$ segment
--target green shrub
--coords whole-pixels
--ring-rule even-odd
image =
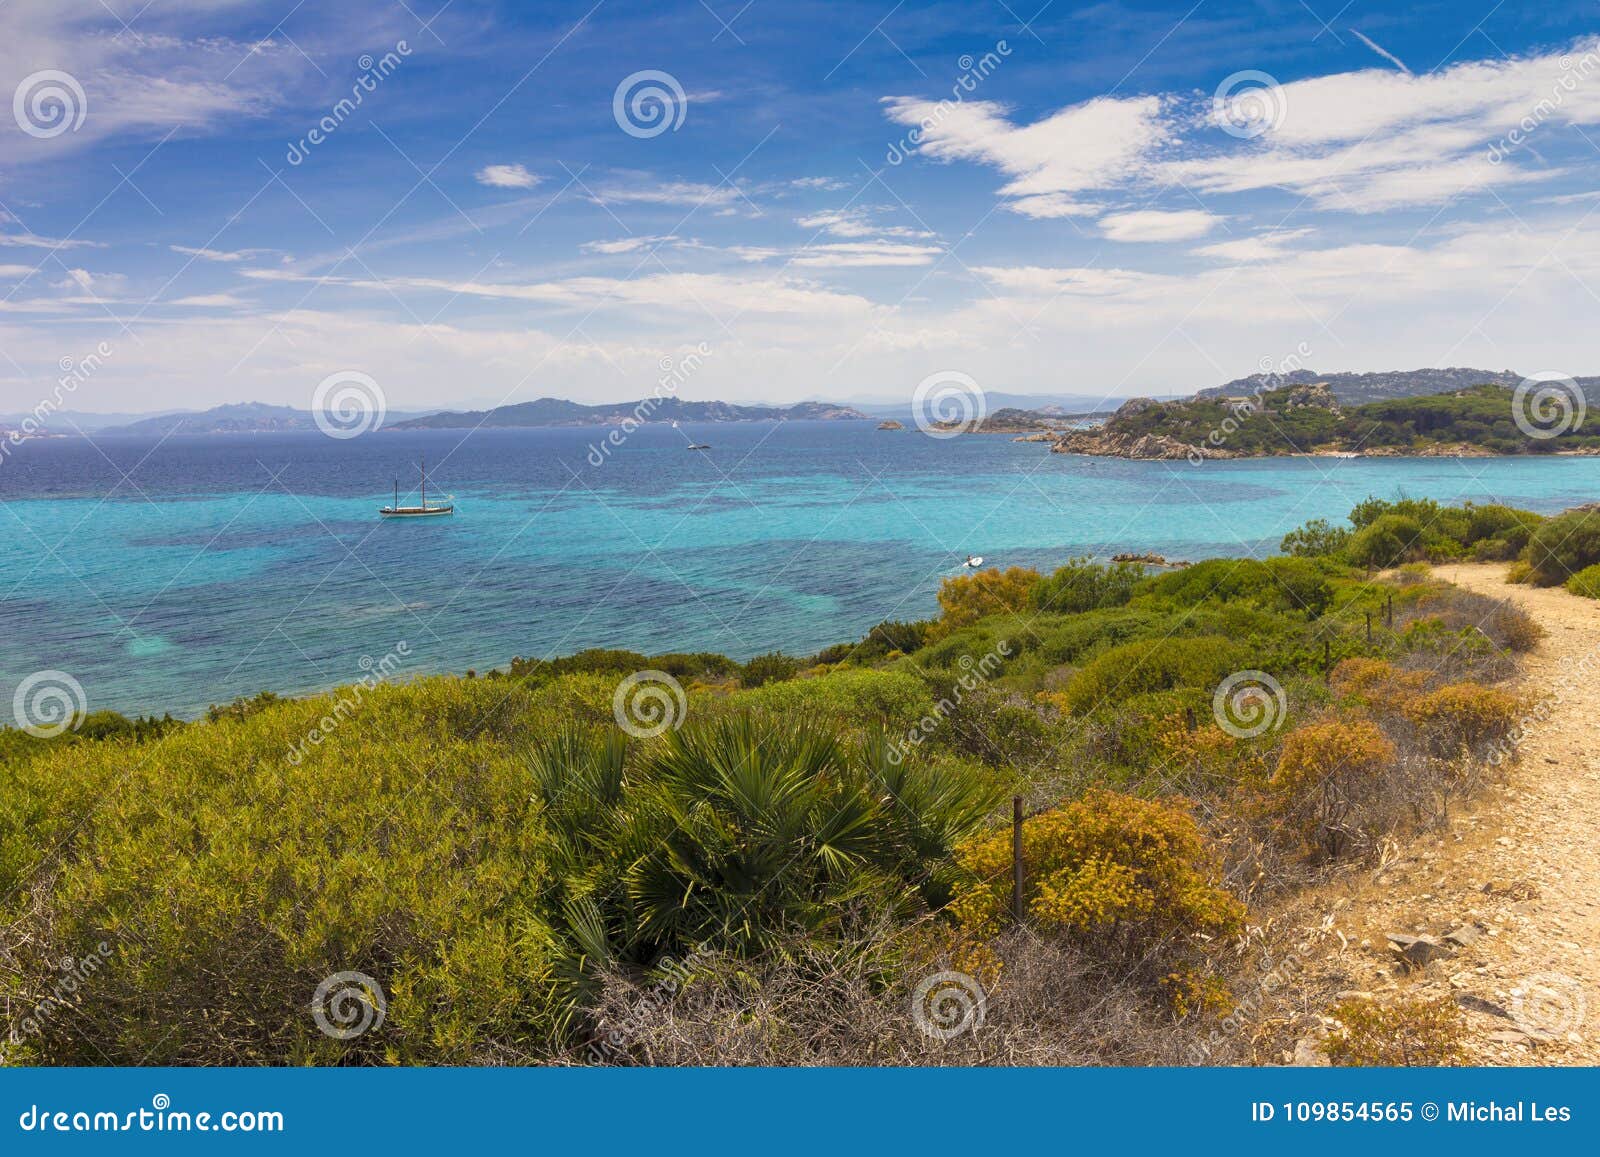
[[[1073,559],[1044,579],[1034,589],[1032,595],[1033,606],[1041,610],[1069,614],[1123,605],[1129,601],[1137,584],[1145,577],[1145,568],[1138,563],[1122,562],[1105,565],[1093,563],[1086,557]]]
[[[1600,563],[1600,510],[1592,511],[1570,511],[1550,519],[1535,528],[1529,538],[1523,557],[1530,565],[1532,582],[1541,586],[1551,586],[1563,583],[1585,569]]]
[[[1141,641],[1109,649],[1082,667],[1065,692],[1065,707],[1075,715],[1140,693],[1166,690],[1177,687],[1212,688],[1226,675],[1247,665],[1248,651],[1230,639],[1218,637],[1201,637]]]
[[[800,661],[781,652],[775,651],[756,656],[744,664],[739,670],[740,681],[746,687],[752,688],[759,687],[769,682],[792,679],[800,668]]]
[[[1425,550],[1423,526],[1413,518],[1399,514],[1382,514],[1356,532],[1348,547],[1348,557],[1353,565],[1375,569],[1385,569],[1420,557]]]
[[[810,677],[770,683],[757,688],[737,692],[728,698],[728,705],[735,709],[755,709],[775,715],[824,720],[862,728],[880,727],[892,732],[904,732],[932,708],[933,697],[923,680],[908,672],[849,667]]]
[[[1566,589],[1573,593],[1587,598],[1600,599],[1600,563],[1586,567],[1571,577],[1565,583]]]
[[[1301,557],[1323,557],[1337,555],[1345,549],[1352,533],[1346,528],[1333,526],[1326,519],[1314,519],[1284,536],[1279,549],[1286,555]]]

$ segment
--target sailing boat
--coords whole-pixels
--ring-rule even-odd
[[[395,482],[394,501],[392,505],[380,508],[379,514],[384,518],[403,517],[415,517],[449,515],[453,513],[453,502],[429,505],[426,499],[425,455],[421,463],[421,500],[419,506],[400,506],[398,499],[398,481]],[[447,494],[446,499],[453,498]]]

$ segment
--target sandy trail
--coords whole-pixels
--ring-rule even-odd
[[[1505,583],[1505,565],[1460,564],[1435,567],[1435,575],[1469,590],[1518,603],[1541,624],[1547,635],[1524,661],[1519,690],[1540,712],[1526,725],[1518,762],[1506,780],[1457,821],[1449,835],[1420,840],[1350,893],[1338,906],[1337,922],[1351,939],[1338,961],[1354,987],[1408,995],[1453,995],[1466,1011],[1470,1028],[1468,1049],[1475,1064],[1600,1064],[1600,604],[1559,589],[1535,589]],[[1398,978],[1387,952],[1386,933],[1441,934],[1467,924],[1481,933],[1422,971]]]

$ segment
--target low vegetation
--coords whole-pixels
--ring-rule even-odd
[[[1347,529],[1315,523],[1286,538],[1282,558],[1213,561],[1166,573],[1075,558],[1053,573],[983,570],[947,583],[935,621],[879,623],[862,640],[804,658],[590,651],[471,678],[436,677],[374,688],[331,730],[323,725],[339,693],[296,701],[266,695],[217,708],[196,723],[92,717],[56,739],[0,737],[0,971],[13,1023],[7,1057],[41,1063],[1192,1063],[1197,1039],[1214,1064],[1264,1059],[1252,1035],[1216,1030],[1241,1002],[1231,986],[1252,910],[1377,851],[1385,839],[1435,825],[1490,774],[1486,753],[1515,726],[1520,704],[1495,686],[1539,632],[1517,609],[1442,584],[1415,567],[1379,583],[1368,566],[1462,557],[1583,559],[1539,530],[1556,522],[1507,508],[1372,501],[1358,506]],[[1341,1064],[1446,1058],[1438,1026],[1349,1009],[1330,1049]],[[320,985],[358,973],[383,993],[383,1023],[347,1040],[322,1030],[310,1012]],[[930,1033],[911,1009],[926,982],[953,974],[969,985],[957,1033]],[[658,720],[631,719],[618,686],[641,671],[677,684]],[[1011,796],[1024,799],[1022,927],[1013,918]],[[345,1008],[376,1020],[376,996]],[[101,961],[65,987],[63,968]]]

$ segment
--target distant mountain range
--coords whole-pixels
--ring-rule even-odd
[[[169,413],[140,419],[126,424],[102,427],[99,432],[112,435],[165,436],[169,434],[228,434],[306,431],[319,429],[313,412],[286,406],[252,402],[221,405],[205,411]],[[390,411],[384,425],[394,425],[397,418],[402,420],[416,416],[417,412],[397,413]]]
[[[1264,387],[1270,388],[1325,383],[1339,402],[1352,405],[1392,399],[1443,394],[1482,385],[1516,386],[1527,376],[1511,370],[1494,371],[1468,368],[1450,367],[1361,373],[1345,372],[1326,374],[1304,369],[1278,375],[1261,373],[1234,380],[1223,385],[1200,390],[1196,397],[1203,400],[1251,394]],[[1574,379],[1589,401],[1600,402],[1600,376]]]
[[[742,405],[717,401],[693,402],[671,397],[613,404],[587,405],[550,397],[483,411],[443,412],[387,425],[395,429],[615,425],[630,419],[657,422],[676,420],[691,422],[737,422],[782,419],[805,420],[865,419],[869,416],[856,408],[821,402],[806,402],[788,406]]]
[[[812,400],[792,405],[752,405],[715,401],[694,402],[671,397],[658,400],[589,405],[551,397],[484,410],[387,412],[384,428],[396,429],[615,425],[638,416],[648,421],[731,422],[782,419],[836,420],[892,417],[904,420],[913,413],[910,401],[894,404],[875,402],[848,404]],[[1337,400],[1346,405],[1447,393],[1486,384],[1514,388],[1525,376],[1515,371],[1449,367],[1399,371],[1319,373],[1306,368],[1279,375],[1256,374],[1197,391],[1195,399],[1250,395],[1263,388],[1325,384]],[[204,435],[316,430],[313,412],[288,406],[251,402],[218,406],[204,411],[166,411],[146,415],[65,411],[44,415],[43,429],[52,434]],[[989,415],[1011,410],[1033,419],[1112,411],[1123,399],[1083,393],[1021,394],[991,390],[984,393]],[[26,413],[0,414],[0,432],[15,430],[39,424]],[[1600,405],[1600,376],[1574,378],[1592,404]]]

